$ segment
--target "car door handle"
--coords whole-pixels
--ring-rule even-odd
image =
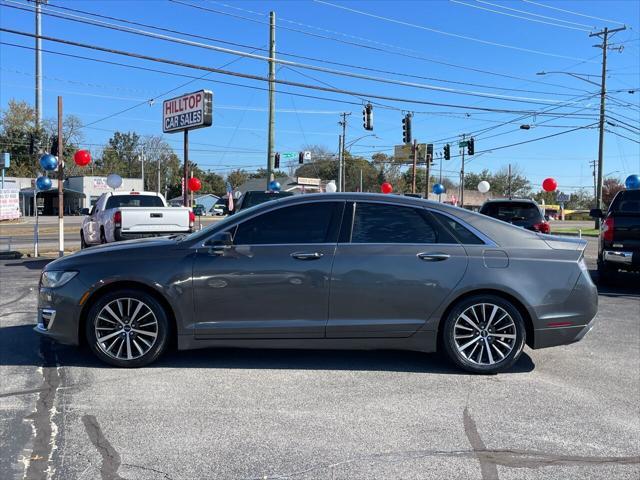
[[[316,252],[309,253],[305,252],[296,252],[291,254],[291,257],[295,259],[302,260],[313,260],[321,258],[323,255],[322,253]]]
[[[420,259],[424,261],[428,261],[432,262],[441,261],[447,260],[451,256],[449,254],[443,253],[418,253],[417,256]]]

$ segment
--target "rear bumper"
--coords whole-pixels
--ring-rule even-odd
[[[616,251],[607,250],[603,251],[603,261],[614,263],[618,263],[626,265],[632,265],[634,253],[630,251]]]
[[[553,306],[549,305],[541,308],[536,323],[539,327],[534,330],[534,336],[532,348],[536,349],[569,344],[579,341],[590,331],[594,324],[598,306],[598,294],[596,286],[592,282],[588,272],[583,271],[570,295],[562,304]]]
[[[123,232],[121,228],[116,228],[114,232],[114,237],[116,241],[122,241],[145,238],[156,237],[160,237],[181,234],[187,234],[192,232],[192,228],[186,231],[177,231],[155,232]]]

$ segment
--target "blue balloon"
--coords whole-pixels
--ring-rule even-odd
[[[55,156],[50,154],[45,154],[40,157],[39,162],[41,167],[46,171],[52,171],[56,169],[58,164],[58,162]]]
[[[281,190],[281,186],[280,183],[274,180],[268,184],[269,191],[279,191]]]
[[[635,174],[628,176],[625,181],[625,185],[627,189],[631,190],[636,189],[640,189],[640,176]]]
[[[36,182],[36,186],[38,190],[43,191],[48,190],[51,188],[52,184],[51,180],[49,177],[45,176],[41,176],[37,178]]]
[[[445,186],[439,183],[435,183],[437,184],[434,184],[432,190],[434,194],[442,194],[446,192],[446,190]]]

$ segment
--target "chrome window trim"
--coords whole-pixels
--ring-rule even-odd
[[[472,233],[485,243],[485,246],[498,247],[498,245],[493,240],[483,233],[458,217],[452,215],[447,212],[432,208],[428,207],[422,207],[431,213],[440,214],[449,218],[459,223],[466,228]],[[475,246],[478,244],[469,244],[460,242],[459,245],[471,246]]]

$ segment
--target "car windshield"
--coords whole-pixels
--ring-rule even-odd
[[[266,202],[293,195],[293,192],[281,192],[277,193],[267,192],[261,192],[258,191],[254,192],[247,192],[242,200],[241,206],[243,210]]]
[[[133,195],[121,195],[111,196],[107,201],[105,209],[125,207],[165,207],[160,197],[153,195]]]
[[[502,220],[506,222],[521,223],[540,221],[541,217],[541,213],[539,209],[535,204],[527,202],[496,202],[487,204],[480,210],[483,214]]]

